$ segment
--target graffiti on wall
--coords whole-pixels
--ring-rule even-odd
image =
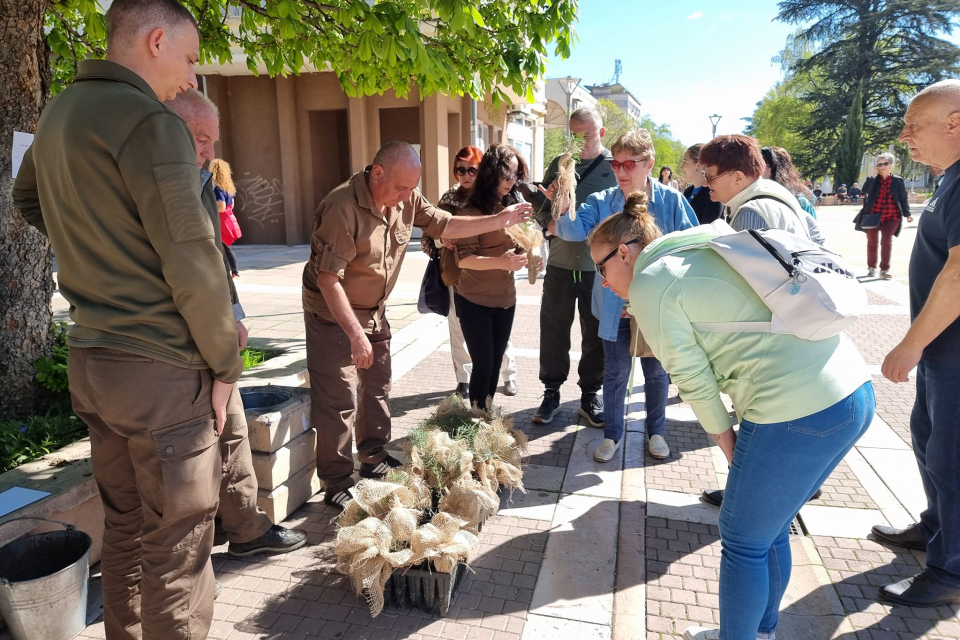
[[[276,178],[271,181],[258,175],[253,177],[240,179],[236,182],[237,190],[237,208],[243,212],[246,221],[255,221],[264,228],[270,223],[280,222],[284,216],[283,197],[283,186],[281,180]]]

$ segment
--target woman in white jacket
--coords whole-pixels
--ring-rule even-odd
[[[717,136],[701,148],[699,159],[705,186],[709,186],[711,199],[725,204],[724,218],[737,231],[747,230],[782,229],[808,238],[822,245],[824,241],[815,219],[804,210],[795,196],[775,181],[762,178],[765,165],[759,144],[756,139],[743,135]]]

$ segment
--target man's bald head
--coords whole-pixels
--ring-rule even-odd
[[[421,175],[421,165],[419,156],[413,146],[408,143],[400,141],[393,141],[385,144],[375,156],[368,178],[368,185],[375,202],[382,207],[393,207],[408,199],[419,183]]]
[[[960,157],[960,80],[944,80],[929,86],[915,96],[911,102],[904,117],[904,128],[899,138],[902,142],[906,143],[914,160],[923,164],[946,167],[953,165]]]
[[[174,110],[183,118],[194,137],[198,159],[198,164],[201,168],[206,161],[215,158],[215,144],[219,137],[219,111],[215,104],[205,95],[194,89],[190,89],[180,94],[175,98],[164,103]]]
[[[392,141],[385,144],[377,153],[373,161],[373,165],[378,165],[384,168],[388,173],[394,168],[408,168],[420,170],[421,165],[419,156],[413,146],[406,142],[400,141]]]
[[[929,86],[916,95],[911,102],[911,108],[915,105],[927,109],[935,109],[942,115],[948,115],[953,112],[960,111],[960,80],[954,79],[941,81]]]

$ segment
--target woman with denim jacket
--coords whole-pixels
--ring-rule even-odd
[[[575,220],[565,215],[551,225],[551,231],[567,241],[584,241],[598,224],[624,208],[625,194],[638,190],[646,193],[650,208],[658,223],[666,232],[686,229],[699,224],[690,205],[680,192],[652,179],[649,174],[655,160],[652,137],[644,128],[630,129],[620,136],[611,149],[614,159],[611,163],[618,186],[590,195],[579,208]],[[625,300],[612,291],[603,288],[598,278],[594,283],[592,309],[600,324],[599,334],[604,346],[604,365],[603,397],[606,410],[603,441],[593,454],[598,462],[606,462],[612,459],[621,446],[625,427],[625,400],[632,390],[627,388],[633,357],[630,346],[630,321],[625,309]],[[645,424],[650,456],[659,459],[669,458],[670,450],[664,438],[666,405],[670,381],[657,358],[640,358],[643,372],[646,416]]]

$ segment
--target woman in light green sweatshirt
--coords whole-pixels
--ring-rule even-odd
[[[843,335],[812,342],[789,335],[766,333],[706,333],[693,328],[695,322],[770,322],[772,313],[743,278],[709,247],[697,246],[733,230],[722,221],[662,236],[640,197],[629,196],[623,212],[607,219],[591,234],[591,253],[605,286],[629,301],[630,309],[644,338],[704,427],[722,449],[731,467],[719,522],[723,550],[720,573],[721,630],[692,627],[685,632],[687,640],[750,640],[774,637],[780,601],[789,580],[791,561],[788,534],[790,521],[861,436],[873,419],[875,400],[869,374],[855,346]],[[729,394],[741,425],[735,433],[720,393]]]

